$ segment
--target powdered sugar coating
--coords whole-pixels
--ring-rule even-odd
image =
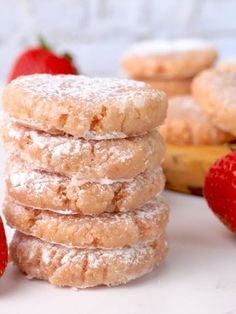
[[[35,126],[50,133],[64,132],[79,137],[85,137],[97,135],[103,137],[112,134],[120,136],[142,133],[154,128],[160,124],[165,117],[166,111],[166,99],[164,94],[152,88],[147,84],[130,80],[111,78],[91,78],[83,76],[67,75],[60,75],[36,74],[35,75],[23,76],[18,78],[10,83],[4,90],[3,99],[5,111],[9,113],[9,115],[30,126]]]
[[[107,286],[122,284],[141,276],[152,270],[153,267],[161,262],[165,256],[167,251],[167,242],[164,234],[159,240],[154,240],[153,242],[120,249],[108,250],[103,250],[97,249],[95,250],[68,248],[58,245],[47,243],[32,237],[29,237],[17,232],[14,237],[11,247],[11,253],[14,263],[18,265],[22,271],[33,278],[37,278],[47,280],[53,284],[59,286],[68,286],[72,287],[83,288],[101,285],[109,285]],[[50,256],[50,262],[48,262],[48,256]],[[43,255],[47,257],[44,261]]]
[[[28,93],[29,97],[40,97],[48,99],[53,99],[58,98],[62,100],[68,98],[68,97],[81,100],[89,103],[96,108],[96,104],[101,102],[108,101],[115,102],[118,98],[120,102],[120,110],[122,111],[124,107],[128,105],[131,100],[135,99],[135,106],[143,106],[145,102],[143,99],[146,93],[144,89],[146,87],[145,83],[131,80],[114,78],[90,78],[82,75],[78,76],[70,75],[61,75],[35,74],[37,75],[23,76],[12,82],[12,88],[23,88]],[[155,90],[150,90],[151,95],[156,95]]]
[[[150,241],[159,237],[164,232],[168,219],[168,206],[160,195],[148,202],[139,209],[131,212],[117,213],[104,213],[98,216],[67,215],[63,215],[44,210],[39,210],[17,204],[14,200],[8,198],[5,203],[4,208],[4,213],[8,224],[14,228],[26,234],[40,238],[48,242],[62,244],[70,247],[89,248],[102,248],[106,249],[122,247],[130,245],[135,245],[141,242]]]
[[[125,138],[128,136],[122,132],[118,132],[104,133],[97,134],[96,132],[92,131],[88,131],[84,133],[84,138],[88,140],[92,140],[92,139],[97,140],[101,140],[116,139],[120,139]],[[134,136],[138,136],[138,134],[134,134],[131,135]],[[143,135],[141,134],[139,134],[139,135]]]
[[[130,47],[126,54],[129,55],[141,56],[158,55],[186,52],[187,51],[213,49],[213,46],[208,42],[200,39],[190,38],[183,38],[181,39],[170,39],[172,40],[164,39],[158,39],[143,41],[137,43]]]

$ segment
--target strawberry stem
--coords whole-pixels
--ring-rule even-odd
[[[47,42],[48,41],[44,41],[46,40],[41,36],[43,35],[38,35],[37,38],[38,36],[38,40],[40,47],[48,51],[51,51],[51,49]]]
[[[64,58],[71,62],[73,60],[72,56],[68,53],[64,53],[63,56]]]

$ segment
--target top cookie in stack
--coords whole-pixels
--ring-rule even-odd
[[[124,283],[145,273],[162,260],[166,251],[165,227],[168,219],[168,208],[161,196],[154,196],[163,190],[164,180],[161,165],[164,154],[164,143],[155,128],[163,122],[166,114],[167,101],[164,93],[155,90],[145,83],[116,79],[89,78],[81,76],[61,75],[56,76],[41,74],[21,77],[10,83],[5,89],[3,98],[4,106],[9,118],[3,131],[3,139],[9,155],[6,172],[7,193],[4,210],[8,224],[17,229],[11,248],[12,259],[22,271],[33,277],[48,280],[52,283],[61,286],[88,287],[102,284],[109,285]]]
[[[89,139],[98,139],[121,138],[139,134],[152,130],[162,122],[166,114],[166,101],[163,93],[153,90],[149,85],[128,80],[104,78],[90,78],[82,76],[65,75],[50,76],[52,75],[34,75],[22,77],[14,81],[5,88],[3,98],[4,108],[7,113],[22,124],[54,134],[69,134],[76,138],[81,137]]]

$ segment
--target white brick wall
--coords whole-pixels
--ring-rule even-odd
[[[140,39],[161,36],[173,37],[188,36],[198,36],[211,39],[219,48],[224,56],[236,56],[236,0],[230,0],[39,0],[0,0],[0,79],[4,79],[12,61],[17,54],[24,46],[35,43],[35,34],[40,33],[60,51],[67,49],[74,54],[83,71],[88,74],[105,75],[116,75],[119,71],[119,60],[123,50],[132,42]]]

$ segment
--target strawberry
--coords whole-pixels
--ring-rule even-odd
[[[232,152],[216,162],[209,170],[207,175],[205,179],[204,194],[209,206],[212,210],[218,217],[232,232],[236,232],[236,152]]]
[[[0,218],[0,277],[2,276],[6,268],[8,261],[8,250],[6,238],[5,232],[3,224],[1,217]]]
[[[73,63],[71,56],[69,54],[65,54],[61,56],[56,55],[51,49],[50,50],[41,37],[40,40],[40,45],[37,47],[30,48],[21,53],[16,60],[10,73],[8,77],[8,82],[22,75],[28,75],[38,73],[47,73],[56,75],[57,74],[79,74],[76,68]]]

